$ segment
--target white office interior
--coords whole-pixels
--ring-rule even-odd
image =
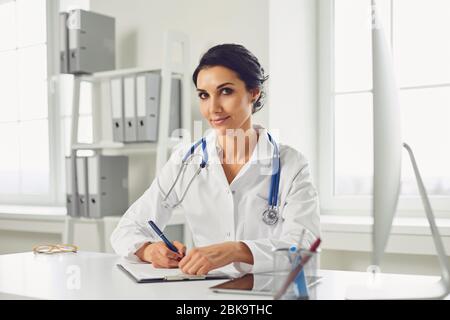
[[[125,74],[123,70],[144,70],[159,69],[163,66],[165,50],[164,36],[171,32],[184,35],[189,47],[186,69],[189,88],[182,96],[190,98],[182,104],[192,123],[202,121],[191,76],[202,54],[211,46],[222,43],[241,43],[257,56],[269,76],[266,105],[254,117],[254,122],[275,131],[279,140],[294,147],[307,156],[320,199],[321,239],[320,268],[332,270],[365,271],[371,262],[372,242],[372,224],[370,200],[373,163],[371,125],[371,75],[370,38],[371,8],[369,0],[248,0],[244,1],[178,0],[2,0],[0,7],[0,85],[11,89],[10,83],[16,81],[16,90],[0,90],[0,144],[3,150],[0,159],[0,255],[30,251],[38,244],[57,244],[69,239],[83,251],[113,252],[109,238],[121,215],[96,218],[72,218],[67,224],[65,155],[70,148],[71,117],[63,112],[72,108],[73,76],[59,74],[55,29],[58,24],[58,13],[79,8],[115,18],[115,70],[110,70],[110,75]],[[388,42],[392,49],[399,88],[402,112],[403,136],[414,149],[446,252],[450,252],[450,116],[450,45],[447,40],[450,27],[450,5],[448,0],[378,0]],[[387,246],[380,266],[383,272],[405,274],[440,275],[441,271],[428,221],[423,208],[411,164],[403,151],[402,191]],[[128,206],[141,196],[154,179],[158,166],[158,153],[167,148],[160,143],[133,143],[120,147],[104,147],[104,155],[126,156],[128,168]],[[96,129],[92,127],[100,121],[111,128],[111,119],[99,119],[94,109],[100,104],[93,92],[103,88],[86,85],[81,81],[78,137],[81,143],[91,143]],[[174,217],[165,231],[169,238],[189,242],[189,232],[180,213]],[[29,85],[27,71],[37,74],[44,69],[45,77]],[[32,58],[27,59],[26,47],[37,48]],[[16,110],[5,107],[13,100]],[[17,70],[11,67],[12,60],[17,61]],[[22,91],[27,85],[33,88],[30,92]],[[37,102],[40,106],[35,109],[28,105]]]

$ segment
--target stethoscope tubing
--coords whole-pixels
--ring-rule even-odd
[[[204,137],[191,146],[191,147],[182,160],[182,164],[178,172],[176,177],[169,190],[165,195],[163,201],[166,201],[173,190],[181,175],[185,171],[190,160],[195,156],[195,151],[200,144],[202,145],[202,154],[203,152],[202,160],[199,167],[190,180],[180,199],[176,204],[170,207],[174,208],[182,203],[195,177],[200,174],[201,170],[207,166],[208,160],[208,154],[206,148],[206,141]],[[277,143],[273,139],[271,135],[267,133],[269,140],[274,147],[273,160],[275,162],[272,166],[272,174],[269,192],[268,202],[269,208],[278,211],[278,197],[281,169],[281,162],[280,155]]]
[[[272,175],[270,187],[269,192],[269,205],[272,209],[273,208],[277,207],[278,201],[279,184],[281,171],[281,167],[280,156],[277,143],[273,140],[272,136],[268,133],[269,141],[270,141],[274,147],[273,161],[277,161],[276,165],[277,167],[275,171],[273,167],[273,170]]]

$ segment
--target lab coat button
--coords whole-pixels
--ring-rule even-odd
[[[230,192],[234,195],[235,194],[235,190],[233,190]]]

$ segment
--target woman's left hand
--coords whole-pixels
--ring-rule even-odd
[[[179,262],[179,267],[185,274],[204,275],[210,271],[221,267],[233,262],[244,262],[253,264],[253,257],[249,248],[242,242],[233,242],[226,242],[203,247],[195,248],[189,251],[187,255]]]

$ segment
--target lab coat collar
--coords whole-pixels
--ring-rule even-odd
[[[269,140],[268,134],[268,130],[259,125],[254,125],[255,130],[258,130],[259,136],[257,144],[250,160],[251,163],[260,163],[264,165],[271,164],[274,154],[274,149],[273,145]]]
[[[268,131],[263,127],[259,125],[254,125],[253,128],[258,131],[259,136],[258,141],[250,159],[249,162],[253,164],[258,163],[264,166],[270,166],[273,158],[274,148],[268,137]],[[205,135],[205,137],[207,144],[207,149],[210,163],[220,163],[220,156],[223,151],[219,144],[216,130],[212,129]]]

